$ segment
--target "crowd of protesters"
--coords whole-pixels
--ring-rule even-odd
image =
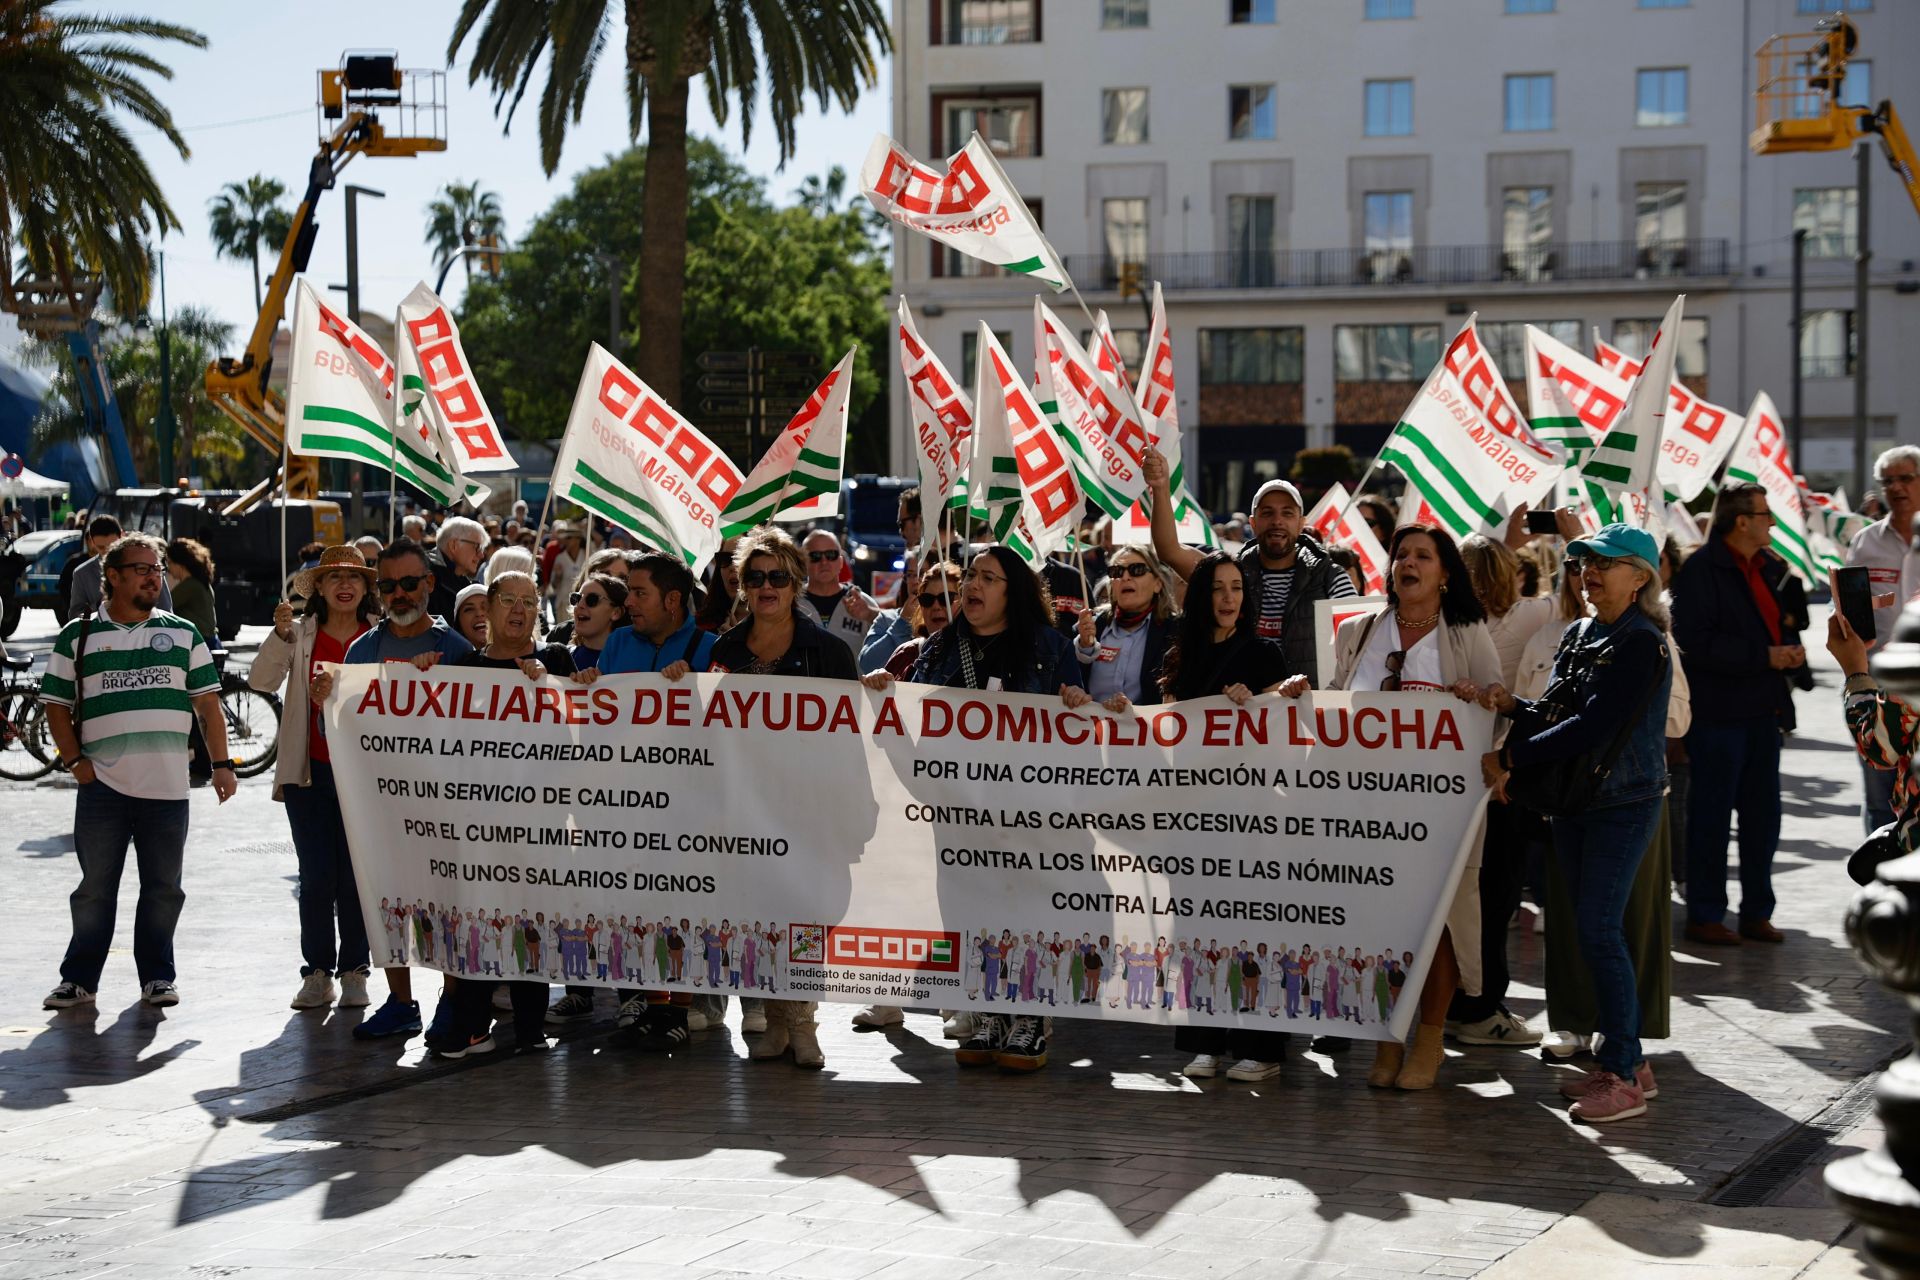
[[[843,543],[826,527],[793,537],[770,525],[726,544],[699,581],[677,557],[636,547],[617,531],[557,523],[541,546],[523,505],[505,519],[407,517],[396,538],[303,548],[290,602],[280,605],[248,679],[285,699],[273,796],[286,804],[300,871],[298,1009],[368,1006],[370,968],[383,961],[387,996],[353,1032],[366,1040],[424,1033],[431,1051],[450,1058],[493,1050],[496,1014],[511,1018],[517,1049],[546,1049],[548,1029],[594,1016],[597,987],[572,984],[553,1002],[540,976],[450,975],[427,1023],[401,947],[373,951],[352,867],[320,709],[332,689],[327,665],[398,661],[505,669],[587,683],[609,674],[713,672],[1005,690],[1125,713],[1133,706],[1223,695],[1236,703],[1327,690],[1446,693],[1497,713],[1481,765],[1491,797],[1422,988],[1409,1042],[1381,1041],[1366,1080],[1377,1089],[1428,1090],[1444,1070],[1444,1043],[1592,1054],[1598,1067],[1563,1087],[1576,1117],[1597,1123],[1640,1116],[1658,1091],[1643,1046],[1668,1035],[1672,886],[1685,890],[1685,940],[1702,945],[1780,944],[1771,871],[1781,823],[1780,743],[1794,727],[1794,692],[1808,688],[1805,594],[1769,547],[1772,517],[1760,485],[1727,484],[1692,555],[1623,524],[1585,535],[1571,511],[1556,512],[1557,535],[1530,534],[1521,509],[1503,534],[1456,540],[1430,524],[1397,524],[1392,505],[1368,493],[1355,506],[1389,552],[1384,607],[1360,610],[1335,633],[1332,670],[1321,670],[1314,603],[1357,595],[1352,557],[1307,530],[1303,495],[1284,479],[1261,484],[1232,553],[1181,544],[1165,460],[1148,451],[1152,541],[1033,567],[1004,545],[972,545],[944,520],[930,539],[916,490],[901,497],[902,574],[883,600],[855,585]],[[59,635],[43,689],[60,755],[82,784],[75,825],[84,879],[73,897],[74,936],[49,1008],[91,1003],[113,928],[113,898],[129,842],[138,849],[142,886],[134,949],[147,1000],[173,1003],[172,928],[180,910],[189,738],[197,717],[222,800],[234,789],[212,696],[212,561],[196,543],[159,544],[96,520],[72,590],[85,609]],[[1864,757],[1865,821],[1910,851],[1920,839],[1915,713],[1866,675],[1869,645],[1836,613],[1828,641],[1846,674],[1847,715]],[[1388,1009],[1408,974],[1402,957],[1265,953],[1265,947],[1193,956],[1243,999],[1267,972],[1269,999]],[[1890,513],[1855,539],[1849,558],[1874,572],[1879,645],[1920,575],[1903,533],[1920,506],[1920,449],[1897,447],[1875,465]],[[644,988],[613,991],[618,1043],[670,1054],[726,1015],[726,997]],[[956,1063],[1031,1072],[1047,1064],[1055,1020],[1039,1015],[951,1012]],[[1189,1077],[1260,1081],[1279,1075],[1290,1037],[1263,1029],[1184,1026],[1174,1035]],[[823,1067],[814,1003],[744,998],[741,1030],[757,1036],[752,1057]],[[1507,1007],[1509,925],[1528,921],[1527,896],[1546,935],[1546,1025],[1533,1026]],[[660,973],[725,956],[746,928],[662,923]],[[137,648],[166,695],[136,709],[93,684]],[[1599,757],[1598,782],[1564,813],[1535,798],[1557,768]],[[1101,941],[1075,950],[1072,990],[1098,993],[1104,967],[1125,962]],[[516,926],[514,945],[535,957],[568,941],[567,921]],[[878,1004],[852,1013],[857,1028],[897,1026],[902,1010]],[[1728,847],[1738,839],[1739,901],[1727,901]]]

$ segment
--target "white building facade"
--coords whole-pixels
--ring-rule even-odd
[[[1862,34],[1849,101],[1891,97],[1920,121],[1920,5],[1907,0],[894,0],[893,134],[923,160],[948,156],[976,129],[992,144],[1093,308],[1106,308],[1128,359],[1145,336],[1146,311],[1130,280],[1162,283],[1174,332],[1179,413],[1198,494],[1216,514],[1241,507],[1262,478],[1286,474],[1298,449],[1340,443],[1369,458],[1398,418],[1446,340],[1472,311],[1524,405],[1521,326],[1529,321],[1590,352],[1593,333],[1638,354],[1675,292],[1688,294],[1680,372],[1697,391],[1740,412],[1760,388],[1790,413],[1792,231],[1807,227],[1803,469],[1817,481],[1847,481],[1852,465],[1856,162],[1851,154],[1752,156],[1754,49],[1775,32],[1805,31],[1842,4]],[[1920,212],[1876,153],[1869,202],[1872,257],[1868,326],[1870,448],[1920,436]],[[970,386],[976,323],[984,319],[1030,371],[1032,286],[896,230],[894,276],[936,353]],[[903,385],[893,378],[894,467],[912,472]],[[1084,326],[1069,296],[1048,300],[1071,325]]]

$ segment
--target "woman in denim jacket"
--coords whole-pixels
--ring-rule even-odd
[[[1554,679],[1586,670],[1577,707],[1554,721],[1542,701],[1521,700],[1497,684],[1482,691],[1482,703],[1515,721],[1504,747],[1482,759],[1487,781],[1503,799],[1510,770],[1605,751],[1624,731],[1625,743],[1585,812],[1551,820],[1555,856],[1575,903],[1575,924],[1597,997],[1600,1070],[1562,1087],[1576,1119],[1597,1123],[1640,1116],[1657,1089],[1641,1050],[1635,977],[1622,926],[1628,894],[1659,817],[1666,785],[1665,738],[1672,669],[1654,538],[1641,530],[1617,523],[1568,546],[1569,572],[1576,561],[1593,618],[1570,627],[1555,659]]]

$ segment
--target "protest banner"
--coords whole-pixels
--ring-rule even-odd
[[[650,547],[681,557],[697,576],[721,545],[720,516],[742,488],[745,479],[729,457],[596,342],[586,361],[552,476],[551,492],[602,516]]]
[[[304,277],[296,287],[286,413],[286,442],[289,453],[370,463],[397,476],[442,505],[450,505],[465,495],[477,504],[487,496],[487,487],[461,480],[441,456],[435,439],[409,430],[396,431],[396,365],[363,329],[322,301]]]
[[[886,134],[876,134],[861,168],[862,190],[882,216],[962,253],[1043,282],[1057,292],[1070,286],[1066,270],[1027,206],[977,131],[942,170],[922,165]]]
[[[1367,616],[1384,610],[1388,603],[1383,586],[1380,591],[1358,596],[1315,599],[1314,604],[1315,639],[1319,665],[1318,670],[1330,673],[1337,669],[1335,642],[1339,626],[1352,617]]]
[[[856,346],[848,351],[819,384],[754,467],[722,516],[722,538],[732,537],[802,507],[807,519],[836,517],[844,466],[845,436]]]
[[[1239,709],[1222,697],[1113,713],[1040,697],[902,684],[880,694],[848,682],[737,676],[609,676],[588,687],[493,670],[340,665],[323,713],[359,888],[379,963],[415,962],[454,973],[789,998],[1316,1031],[1370,1040],[1404,1036],[1485,804],[1478,758],[1491,741],[1491,714],[1447,695],[1318,693],[1297,701],[1266,695]],[[1396,1005],[1384,964],[1317,1020],[1286,966],[1307,950],[1390,957],[1405,979]],[[1100,987],[1084,985],[1085,957],[1100,952]]]

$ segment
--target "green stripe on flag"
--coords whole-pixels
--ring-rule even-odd
[[[695,559],[693,554],[634,512],[625,510],[576,480],[566,492],[566,496],[577,504],[597,512],[620,527],[627,529],[640,539],[659,550],[678,555],[691,566]]]
[[[1414,445],[1427,462],[1445,477],[1461,503],[1488,525],[1495,523],[1496,513],[1492,505],[1480,496],[1442,451],[1417,428],[1406,422],[1401,422],[1394,434]],[[1469,527],[1468,532],[1476,531]]]
[[[1475,527],[1463,520],[1420,464],[1400,449],[1389,447],[1382,447],[1379,459],[1397,465],[1411,484],[1422,493],[1428,504],[1456,536],[1462,536],[1475,531]]]
[[[841,459],[837,457],[802,447],[798,452],[796,461],[807,463],[819,467],[837,471],[841,465]]]
[[[1030,274],[1043,269],[1046,265],[1039,255],[1013,263],[1001,264],[1005,270],[1022,274]]]
[[[379,422],[348,411],[327,406],[310,406],[303,410],[303,421],[323,422],[354,427],[363,432],[390,450],[395,449],[417,469],[440,478],[445,484],[452,484],[452,472],[436,458],[421,451],[402,435],[397,437]]]
[[[1583,476],[1626,484],[1631,482],[1632,477],[1631,468],[1618,466],[1598,460],[1597,456],[1591,456],[1580,463]]]

